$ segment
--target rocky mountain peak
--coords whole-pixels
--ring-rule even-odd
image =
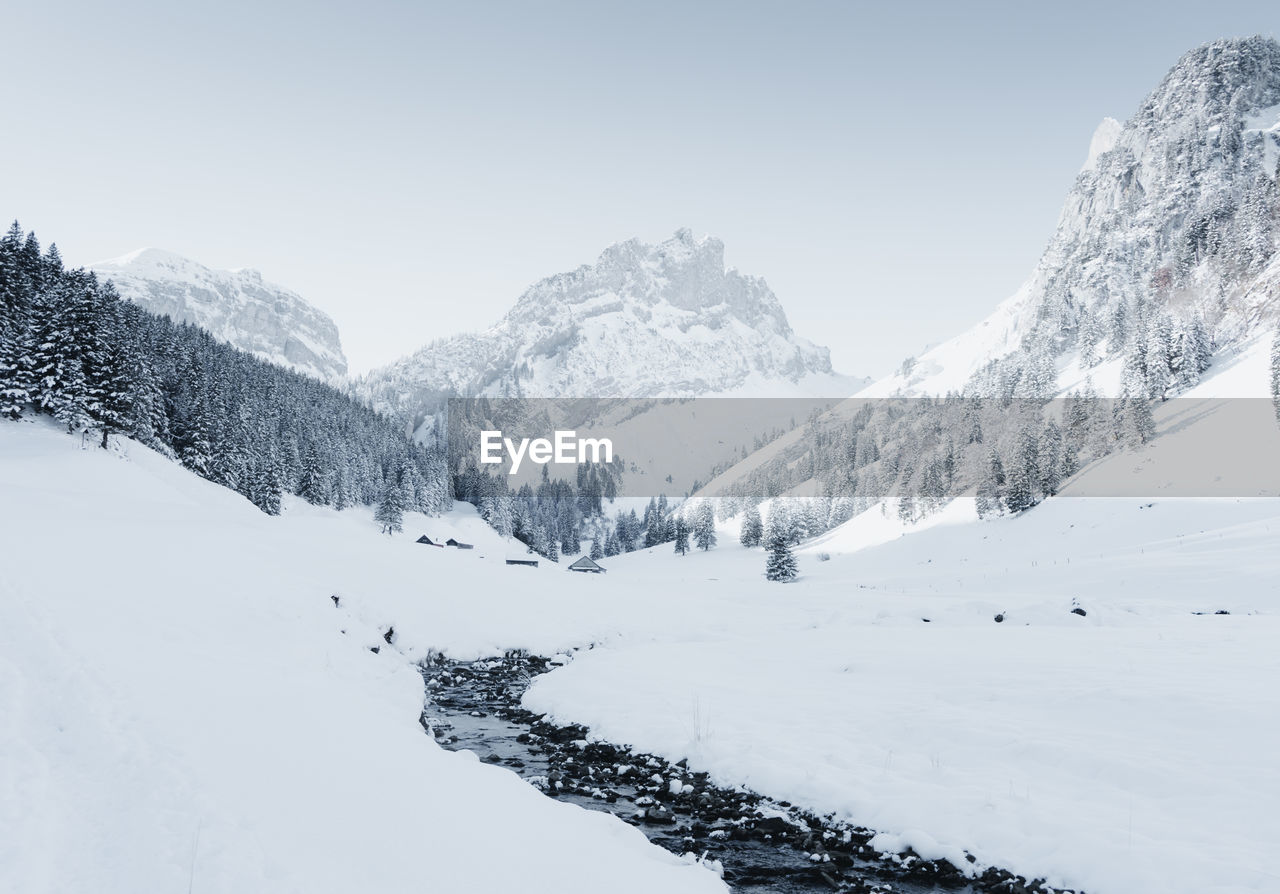
[[[934,349],[872,389],[875,393],[936,393],[948,390],[1003,391],[1026,397],[1074,386],[1089,378],[1101,391],[1119,393],[1122,371],[1151,339],[1200,326],[1218,349],[1238,342],[1275,312],[1280,209],[1280,42],[1253,37],[1210,42],[1183,55],[1122,128],[1104,123],[1095,134],[1089,157],[1067,196],[1055,232],[1028,281],[981,324]]]
[[[698,312],[722,307],[749,323],[755,324],[768,316],[779,333],[791,333],[780,304],[763,281],[725,268],[723,242],[714,236],[695,237],[690,229],[680,229],[670,238],[653,246],[634,239],[616,243],[603,250],[594,265],[585,265],[572,272],[548,277],[529,287],[506,318],[514,323],[554,316],[557,310],[587,307],[603,295],[610,295],[620,302],[653,308],[661,303],[682,311]]]
[[[832,372],[828,350],[794,335],[779,301],[763,280],[725,268],[723,241],[682,229],[656,246],[632,239],[610,245],[592,263],[532,284],[498,323],[481,334],[457,336],[428,346],[358,383],[360,393],[380,408],[420,418],[445,395],[640,397],[724,394],[747,388],[770,393],[841,393],[853,381]]]
[[[336,325],[331,318],[288,289],[267,282],[256,269],[216,270],[180,255],[157,248],[144,248],[90,267],[102,278],[112,281],[122,297],[155,313],[202,327],[221,340],[264,359],[328,382],[346,376],[347,364]]]
[[[1194,49],[1183,55],[1141,106],[1134,120],[1145,124],[1166,127],[1191,114],[1209,126],[1235,124],[1243,111],[1273,105],[1280,101],[1280,43],[1269,37],[1253,37],[1217,40]]]

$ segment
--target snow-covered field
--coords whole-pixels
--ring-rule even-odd
[[[688,572],[718,579],[685,597],[702,604],[660,640],[611,642],[536,682],[527,700],[531,707],[587,723],[601,735],[668,755],[685,754],[723,778],[849,816],[930,857],[968,848],[980,859],[1098,892],[1280,890],[1280,870],[1271,859],[1278,834],[1280,715],[1280,621],[1274,612],[1280,569],[1280,506],[1275,501],[1161,502],[1068,499],[1052,501],[1023,518],[962,525],[944,523],[878,547],[842,554],[838,535],[801,556],[802,581],[787,586],[758,583],[734,562],[737,546],[689,558]],[[614,560],[610,574],[640,575],[645,557]],[[712,589],[738,593],[730,604],[712,596]]]
[[[434,648],[465,658],[520,646],[545,654],[594,643],[530,688],[528,706],[592,726],[594,733],[707,768],[720,780],[841,814],[882,831],[884,847],[911,846],[926,856],[961,855],[1098,892],[1277,891],[1280,787],[1280,620],[1280,500],[1053,499],[1020,518],[973,523],[964,504],[904,537],[890,520],[863,515],[800,553],[801,580],[787,586],[763,581],[763,552],[747,553],[726,535],[714,551],[676,558],[666,547],[609,560],[607,576],[505,566],[508,548],[465,506],[444,519],[407,518],[403,537],[379,537],[366,511],[331,512],[293,502],[278,520],[134,444],[108,455],[36,424],[0,425],[0,890],[180,890],[194,878],[193,891],[406,889],[411,884],[479,891],[719,891],[715,875],[658,851],[618,820],[548,801],[506,771],[439,750],[416,725],[422,686],[411,664]],[[411,542],[422,532],[476,543],[471,552],[434,549]]]
[[[242,499],[131,443],[125,457],[79,448],[79,441],[30,423],[4,424],[0,435],[0,892],[336,892],[434,890],[501,892],[710,892],[724,890],[717,876],[649,845],[642,833],[612,818],[549,800],[508,772],[441,749],[417,726],[423,686],[410,661],[381,639],[380,596],[399,608],[436,602],[442,589],[471,586],[460,564],[441,581],[432,564],[464,556],[376,536],[367,512],[267,518]],[[329,597],[336,593],[354,597],[337,608]]]

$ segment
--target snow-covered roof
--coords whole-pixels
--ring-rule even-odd
[[[570,569],[580,569],[606,571],[603,567],[589,557],[584,555],[567,567]]]

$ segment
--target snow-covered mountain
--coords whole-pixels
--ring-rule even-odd
[[[1097,129],[1048,245],[1030,278],[983,322],[931,350],[832,409],[822,418],[834,445],[843,431],[850,440],[846,450],[819,447],[801,431],[789,432],[731,467],[707,485],[704,493],[788,493],[805,495],[844,490],[876,498],[891,484],[914,499],[930,493],[952,496],[985,483],[992,454],[1012,469],[1025,438],[1055,438],[1043,425],[1041,402],[1058,395],[1141,398],[1152,408],[1149,426],[1080,447],[1078,417],[1068,425],[1072,451],[1061,467],[1070,475],[1109,451],[1174,436],[1156,452],[1179,458],[1161,467],[1160,488],[1211,494],[1213,486],[1192,482],[1191,469],[1232,470],[1257,478],[1259,461],[1246,456],[1224,463],[1238,444],[1221,444],[1225,437],[1256,443],[1255,425],[1270,430],[1271,414],[1261,401],[1237,401],[1230,411],[1203,402],[1222,397],[1264,397],[1270,393],[1269,351],[1280,315],[1280,170],[1280,42],[1261,38],[1216,41],[1185,54],[1123,127],[1109,118]],[[918,417],[865,416],[883,411],[865,398],[944,395],[1009,398],[998,405],[1035,408],[1026,419],[1013,411],[990,413],[982,422],[984,441],[945,416],[963,402],[917,403]],[[1087,492],[1122,493],[1130,486],[1153,487],[1151,475],[1139,483],[1111,479]],[[1198,400],[1194,426],[1167,399],[1176,395]],[[1239,486],[1235,493],[1272,493],[1261,480]],[[927,418],[918,429],[896,429],[903,418]],[[1114,422],[1109,408],[1099,405],[1097,412]],[[1055,452],[1042,446],[1037,462]],[[983,401],[969,405],[978,419]]]
[[[1032,275],[1020,289],[977,326],[936,347],[861,393],[865,396],[944,393],[965,388],[1005,388],[1028,396],[1077,387],[1090,380],[1100,393],[1118,393],[1128,353],[1163,350],[1176,368],[1180,343],[1189,328],[1201,325],[1213,349],[1234,348],[1277,314],[1280,277],[1277,166],[1280,161],[1280,43],[1257,37],[1212,42],[1185,54],[1123,127],[1107,118],[1094,134],[1085,164],[1066,199],[1056,230]],[[972,378],[992,361],[1004,359],[978,383]]]
[[[348,370],[335,321],[292,291],[265,281],[257,270],[215,270],[183,257],[151,247],[91,266],[100,277],[113,281],[121,296],[153,312],[202,327],[221,340],[269,361],[326,381],[341,379]]]
[[[685,228],[659,245],[647,245],[635,239],[609,246],[594,264],[544,279],[530,287],[499,322],[482,333],[461,335],[436,342],[356,383],[358,392],[378,408],[418,417],[445,395],[639,397],[749,393],[755,396],[830,395],[847,393],[856,380],[833,373],[828,351],[793,333],[780,303],[763,279],[725,268],[723,242],[713,237],[696,238]]]

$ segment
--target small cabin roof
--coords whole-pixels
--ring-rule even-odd
[[[589,557],[584,555],[568,566],[568,570],[579,570],[600,571],[602,572],[607,570]]]

